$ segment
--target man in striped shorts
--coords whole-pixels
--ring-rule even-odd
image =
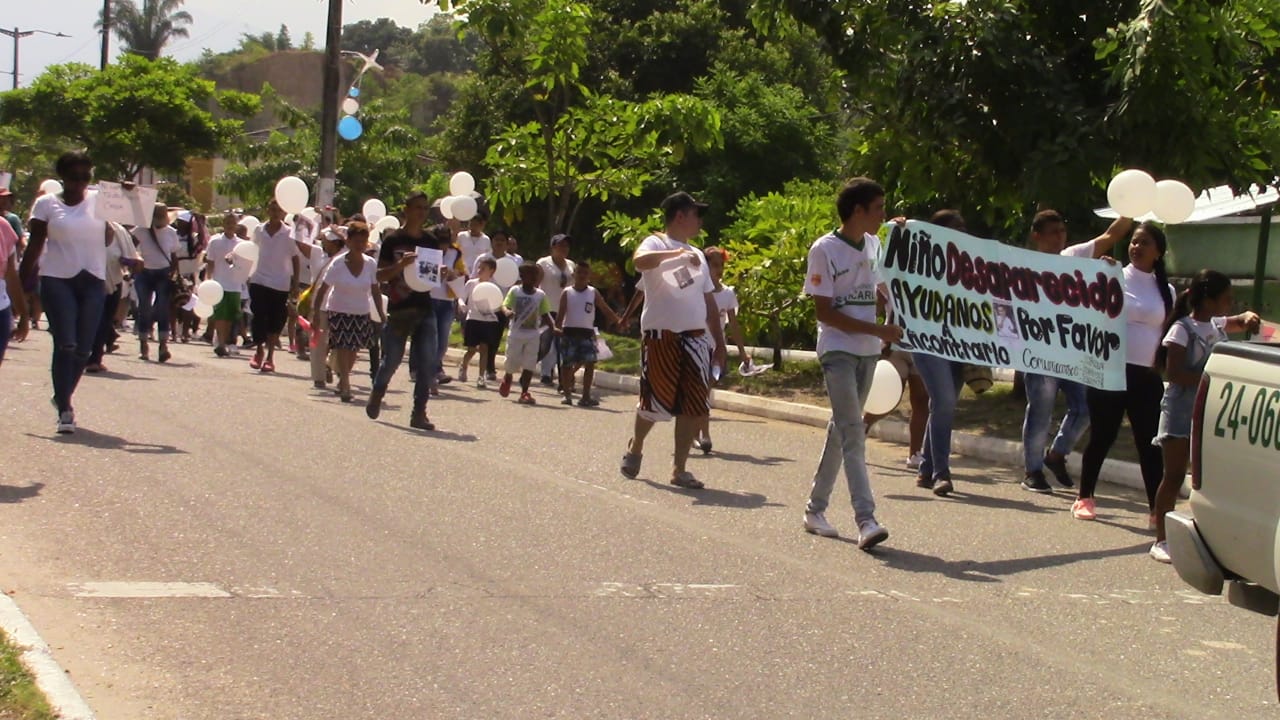
[[[724,368],[726,350],[718,310],[713,295],[714,287],[702,252],[687,243],[702,230],[702,212],[708,207],[683,191],[666,198],[661,205],[665,219],[665,232],[652,234],[641,243],[633,257],[635,268],[642,274],[647,298],[640,319],[643,339],[641,385],[633,435],[621,462],[621,474],[634,479],[640,472],[644,441],[655,422],[675,418],[675,447],[671,484],[688,489],[701,489],[704,484],[686,470],[686,463],[700,418],[709,414],[708,391],[712,367]]]

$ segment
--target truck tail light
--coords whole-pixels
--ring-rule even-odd
[[[1209,378],[1207,374],[1201,376],[1195,397],[1191,432],[1190,453],[1190,461],[1192,480],[1192,488],[1198,491],[1201,487],[1202,475],[1201,471],[1204,412],[1208,394]]]

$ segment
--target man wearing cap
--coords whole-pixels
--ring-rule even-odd
[[[632,256],[635,267],[642,274],[646,290],[646,303],[641,315],[642,343],[641,385],[633,435],[621,464],[621,474],[634,479],[640,472],[644,441],[655,422],[675,418],[675,447],[671,484],[697,490],[704,485],[686,470],[686,462],[698,425],[698,419],[709,414],[708,385],[712,367],[724,367],[726,349],[713,292],[714,287],[702,252],[687,243],[702,230],[702,212],[708,207],[685,192],[677,192],[662,201],[666,232],[649,235]]]
[[[540,288],[548,298],[556,298],[557,302],[552,303],[553,308],[558,307],[558,299],[566,287],[572,285],[572,279],[577,265],[567,257],[573,240],[567,234],[556,234],[550,240],[550,255],[541,258],[536,262],[540,272]],[[548,351],[543,354],[541,362],[540,383],[549,386],[556,384],[551,377],[558,363],[558,352],[553,342]],[[553,310],[552,315],[554,320],[557,313]]]

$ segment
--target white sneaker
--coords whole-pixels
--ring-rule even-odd
[[[227,346],[227,350],[230,357],[238,357],[242,354],[238,345],[233,343]]]
[[[914,470],[919,469],[924,459],[922,453],[916,453],[911,455],[910,455],[906,462],[907,469]]]
[[[858,547],[864,550],[868,550],[889,538],[889,533],[887,529],[879,524],[874,518],[862,521],[859,525],[859,532]]]
[[[1150,557],[1158,562],[1169,564],[1172,562],[1168,549],[1167,541],[1159,541],[1152,544],[1149,553]]]
[[[824,513],[810,513],[806,512],[804,516],[803,526],[807,532],[821,536],[831,538],[838,537],[838,531],[825,518]]]
[[[475,387],[479,389],[483,389],[487,388],[486,381],[482,375],[475,383]]]
[[[70,434],[75,432],[76,428],[73,410],[59,412],[59,419],[56,428],[57,434]]]

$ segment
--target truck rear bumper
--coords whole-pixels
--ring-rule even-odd
[[[1222,569],[1209,551],[1196,526],[1194,519],[1187,515],[1177,512],[1168,512],[1165,523],[1168,546],[1174,567],[1178,574],[1188,585],[1205,594],[1218,596],[1222,593],[1225,577]]]

